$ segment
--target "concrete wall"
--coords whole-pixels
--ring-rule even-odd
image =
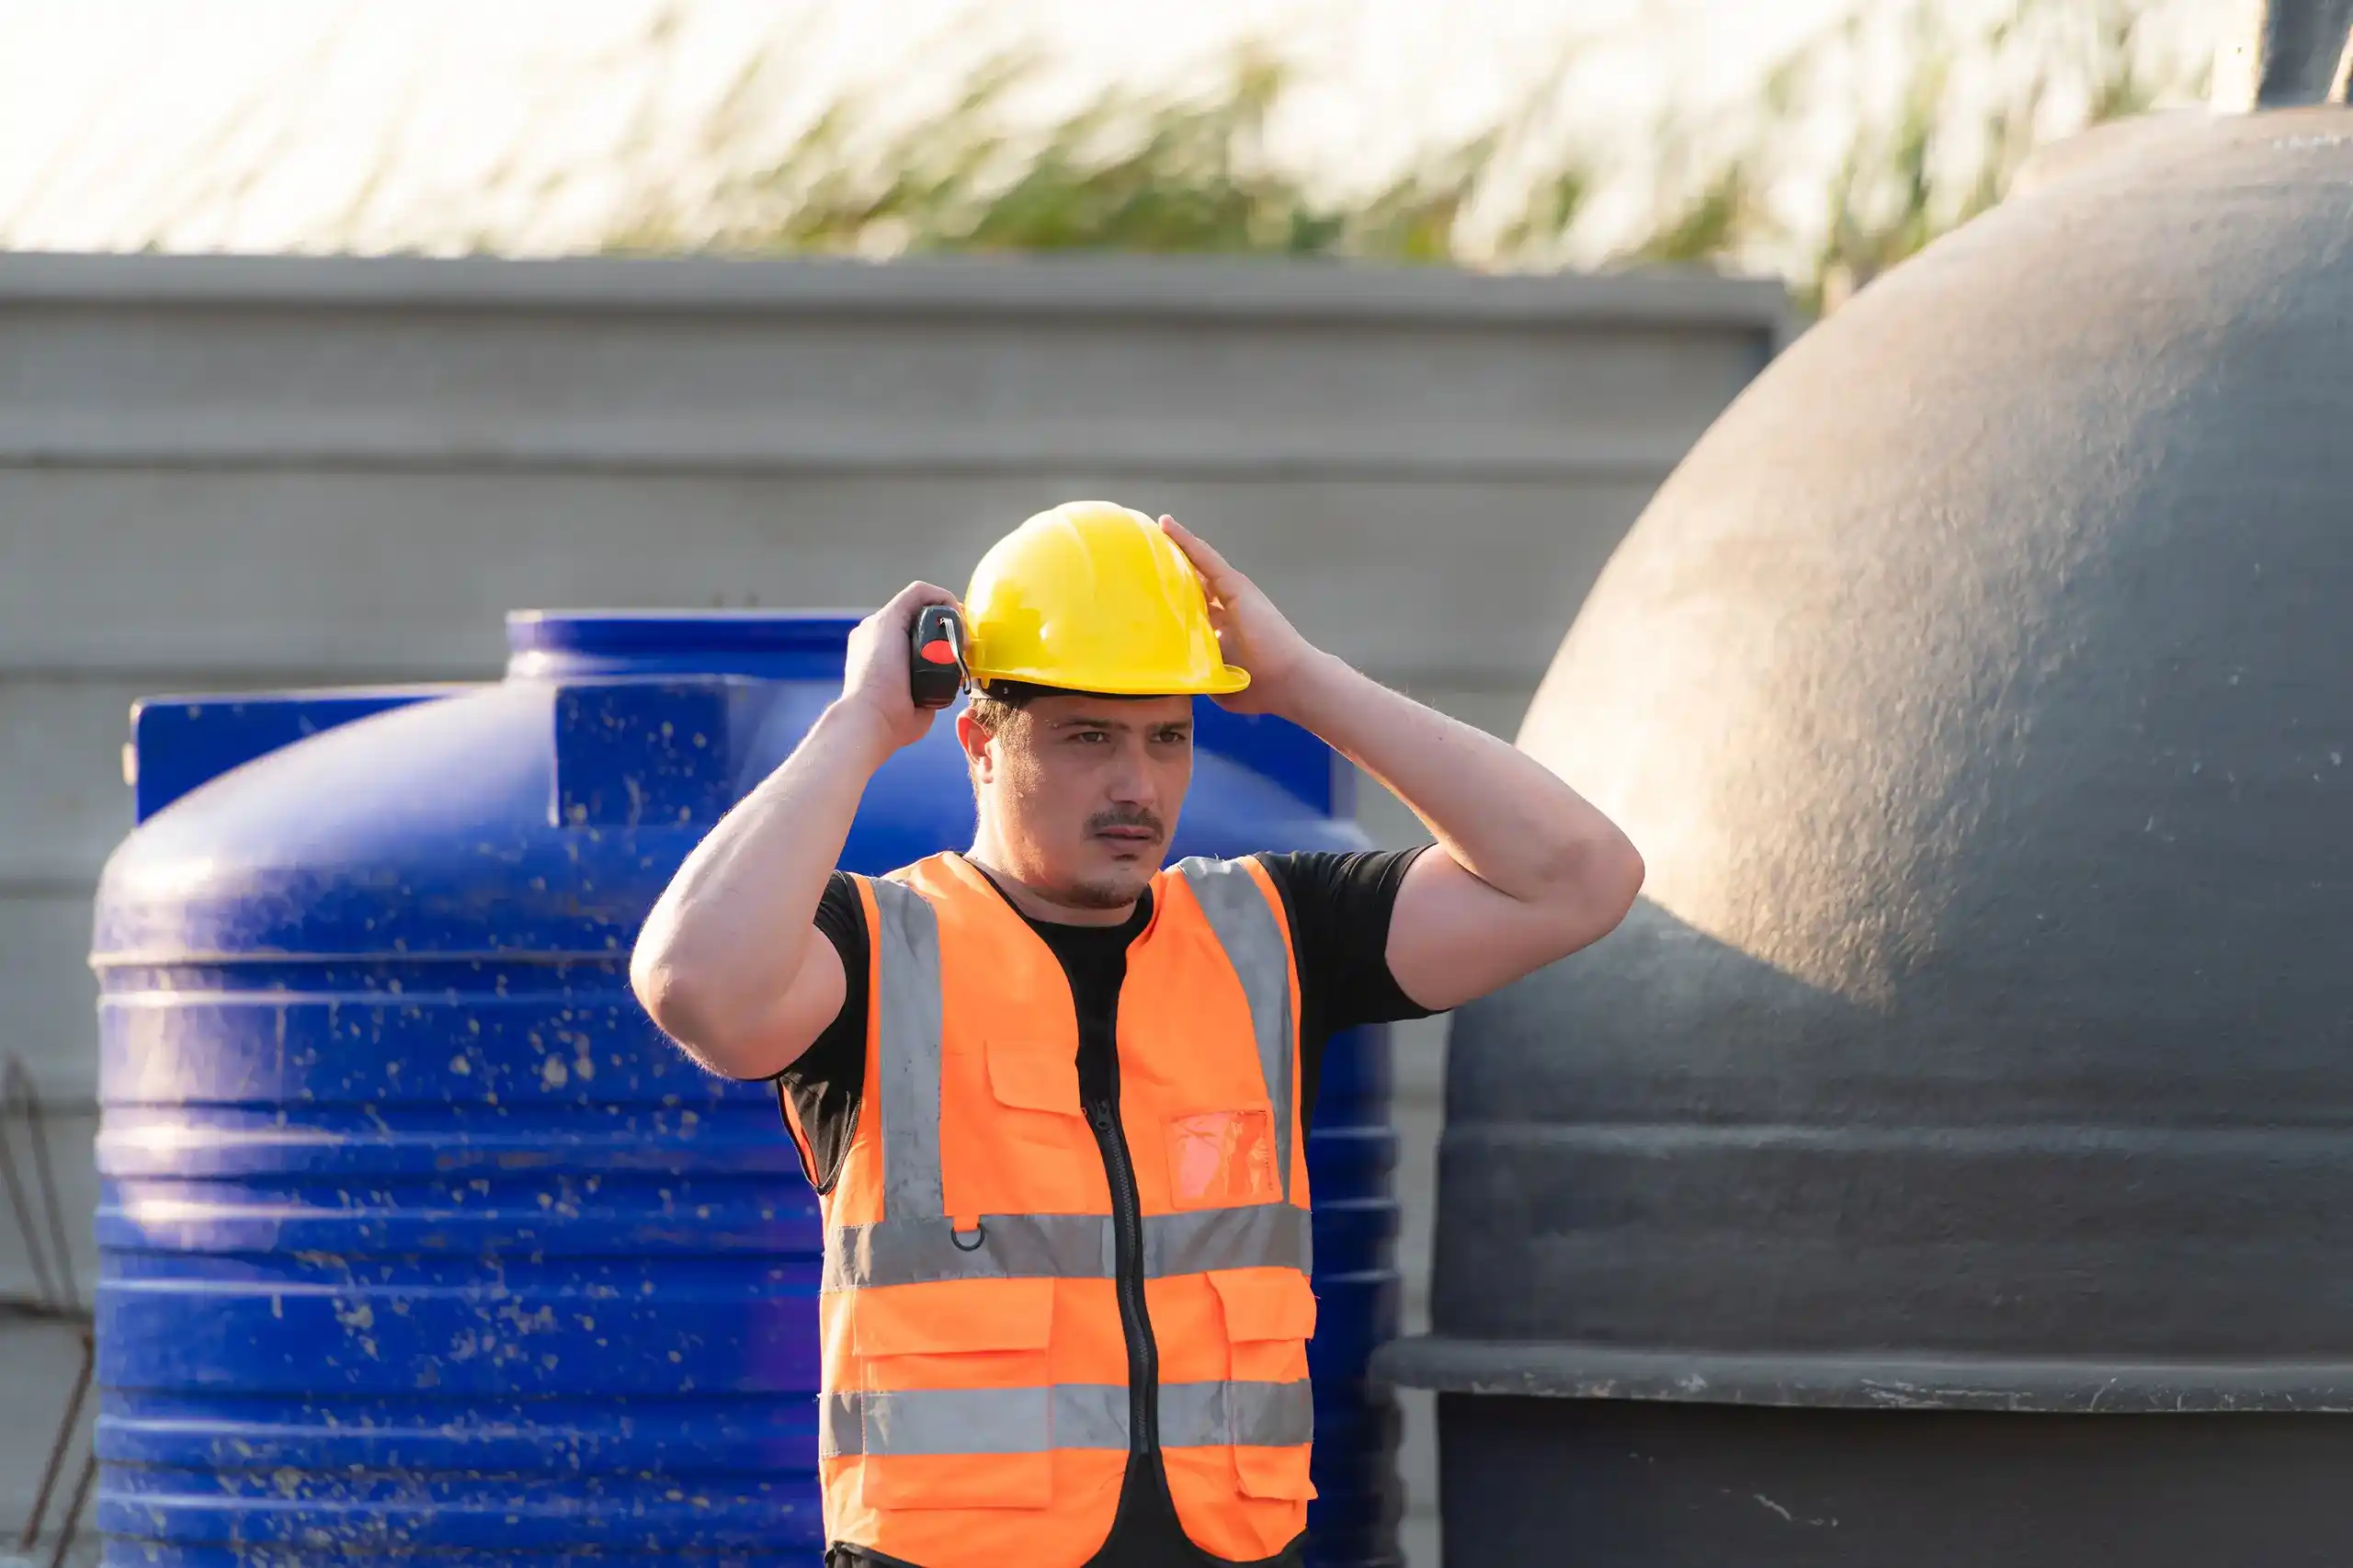
[[[1773,285],[1664,275],[1526,278],[1147,260],[863,264],[20,256],[0,256],[0,1005],[13,1023],[0,1048],[22,1053],[65,1106],[77,1233],[88,1207],[94,984],[82,962],[95,871],[129,821],[119,756],[131,699],[162,690],[495,675],[506,608],[523,606],[871,606],[916,575],[958,585],[985,544],[1023,516],[1063,498],[1096,494],[1179,516],[1256,575],[1312,636],[1387,681],[1506,735],[1597,570],[1674,461],[1779,344],[1784,305]],[[1402,1074],[1412,1314],[1421,1315],[1443,1028],[1407,1030]],[[1410,815],[1369,790],[1365,819],[1388,842],[1419,836]],[[1420,1510],[1433,1498],[1421,1411],[1407,1463]],[[0,1226],[0,1294],[24,1286],[24,1269]]]

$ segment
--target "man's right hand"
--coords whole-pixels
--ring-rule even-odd
[[[944,605],[961,609],[954,594],[926,582],[913,583],[855,628],[848,641],[842,700],[881,724],[881,733],[894,751],[924,738],[938,710],[918,707],[912,698],[910,645],[915,619],[927,606]]]
[[[859,624],[849,638],[842,694],[789,758],[734,806],[690,853],[648,916],[631,956],[631,986],[655,1024],[710,1070],[745,1081],[772,1077],[796,1060],[839,1013],[850,981],[831,941],[813,924],[829,878],[840,859],[864,790],[883,758],[926,735],[936,710],[917,707],[910,691],[910,642],[916,617],[926,605],[957,603],[946,589],[916,582]]]

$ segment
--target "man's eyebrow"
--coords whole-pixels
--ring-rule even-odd
[[[1148,728],[1157,730],[1179,729],[1191,730],[1193,722],[1190,717],[1174,718],[1145,725],[1128,719],[1107,716],[1091,716],[1081,714],[1048,721],[1049,729],[1089,728],[1123,731],[1140,728]]]

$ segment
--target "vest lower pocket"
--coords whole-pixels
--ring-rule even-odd
[[[956,1363],[936,1369],[946,1376],[945,1386],[977,1386],[954,1374],[984,1369],[988,1363],[972,1359],[983,1356],[1032,1357],[1042,1364],[1051,1337],[1055,1301],[1054,1281],[1047,1278],[967,1280],[863,1288],[855,1294],[849,1312],[856,1355],[874,1366],[888,1359],[920,1376],[933,1358]],[[989,1380],[1017,1387],[1021,1379]],[[895,1380],[882,1386],[905,1386]],[[925,1363],[902,1359],[924,1357]],[[926,1387],[936,1380],[921,1377]]]
[[[1304,1501],[1316,1495],[1309,1476],[1313,1433],[1313,1396],[1307,1372],[1305,1345],[1315,1327],[1316,1303],[1309,1280],[1293,1268],[1213,1270],[1207,1277],[1220,1301],[1229,1348],[1225,1441],[1231,1444],[1237,1492],[1250,1498]]]
[[[1052,1501],[1051,1455],[996,1456],[979,1460],[868,1459],[860,1469],[860,1502],[870,1508],[903,1511],[980,1509],[1047,1509]]]
[[[1308,1279],[1293,1268],[1211,1270],[1208,1277],[1221,1304],[1229,1350],[1229,1377],[1235,1380],[1259,1380],[1285,1382],[1306,1378],[1305,1341],[1313,1335],[1316,1318],[1316,1301]]]
[[[863,1387],[854,1394],[836,1396],[829,1415],[842,1433],[842,1449],[859,1452],[859,1497],[868,1506],[892,1509],[1045,1508],[1052,1502],[1052,1406],[1048,1350],[1055,1301],[1051,1279],[1011,1279],[875,1289],[860,1291],[852,1305],[853,1332]]]
[[[1312,1450],[1304,1446],[1279,1448],[1237,1448],[1233,1449],[1238,1489],[1243,1495],[1256,1498],[1302,1501],[1313,1499],[1318,1494],[1310,1478]]]
[[[868,1449],[860,1469],[860,1500],[870,1507],[910,1510],[979,1508],[1043,1509],[1053,1501],[1049,1390],[934,1391],[869,1397]]]

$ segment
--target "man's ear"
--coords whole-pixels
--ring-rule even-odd
[[[993,776],[995,758],[990,744],[994,738],[993,733],[978,722],[968,710],[959,714],[956,720],[957,734],[975,778],[985,781]]]

